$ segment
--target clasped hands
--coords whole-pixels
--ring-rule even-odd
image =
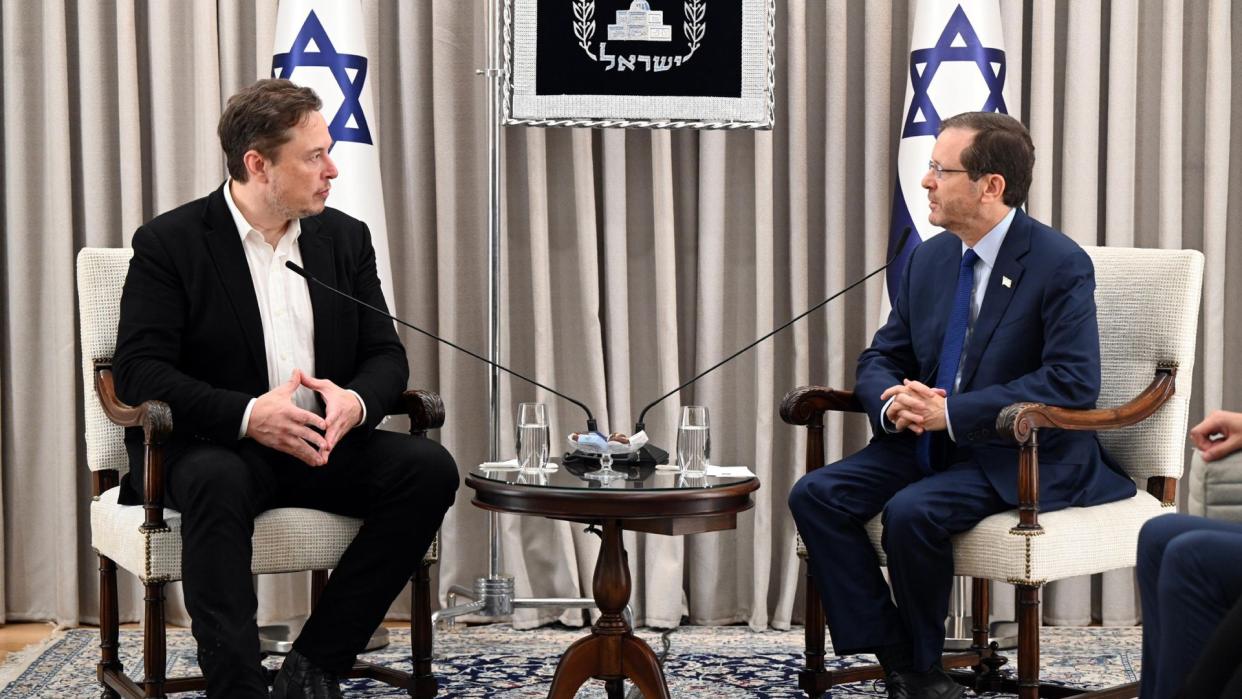
[[[288,382],[258,397],[255,401],[245,435],[263,445],[290,455],[313,467],[323,466],[327,463],[332,450],[347,433],[361,422],[363,408],[356,396],[329,380],[310,377],[295,368]],[[325,413],[322,417],[293,403],[293,394],[302,386],[319,393],[325,404]]]
[[[886,401],[893,398],[887,409],[886,416],[893,424],[898,432],[907,430],[919,436],[926,431],[938,431],[947,429],[945,410],[947,392],[943,389],[929,387],[921,382],[905,379],[902,384],[890,387],[882,393],[881,400]]]

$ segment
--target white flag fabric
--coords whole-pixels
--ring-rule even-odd
[[[278,10],[271,77],[284,78],[313,89],[323,101],[322,111],[334,143],[330,154],[340,171],[328,200],[329,205],[365,222],[369,227],[376,255],[377,271],[390,312],[395,312],[391,270],[370,79],[360,0],[281,0]]]
[[[941,121],[962,112],[983,111],[1007,113],[1006,86],[1006,65],[999,0],[917,0],[913,27],[901,132],[889,245],[889,256],[899,252],[894,249],[903,230],[909,225],[914,233],[888,272],[889,298],[895,297],[909,252],[916,244],[942,231],[928,223],[929,210],[927,196],[920,183],[926,172]]]

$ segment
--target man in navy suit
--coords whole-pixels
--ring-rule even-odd
[[[133,236],[134,253],[122,295],[115,364],[119,397],[132,404],[154,398],[170,404],[175,430],[165,449],[165,499],[181,513],[184,595],[210,697],[269,697],[260,658],[251,564],[254,518],[269,508],[288,506],[315,508],[364,519],[361,529],[340,560],[275,681],[271,697],[282,699],[341,697],[336,675],[349,668],[417,566],[454,498],[459,479],[453,457],[434,441],[375,429],[385,415],[397,409],[408,375],[407,358],[391,321],[308,282],[284,267],[287,260],[300,264],[314,276],[385,309],[367,225],[325,205],[337,170],[330,154],[332,141],[315,92],[285,80],[262,80],[231,97],[217,126],[230,176],[220,189],[146,222]],[[142,434],[131,430],[127,437],[131,464],[129,502],[142,493]]]
[[[867,412],[876,437],[861,451],[804,476],[791,491],[789,505],[808,550],[836,654],[876,653],[885,670],[890,698],[954,699],[963,693],[940,665],[953,571],[952,536],[1017,505],[1018,449],[995,434],[998,412],[1013,402],[1032,401],[1073,408],[1093,408],[1100,388],[1100,367],[1092,260],[1067,236],[1029,217],[1017,207],[1027,199],[1035,150],[1026,128],[1014,118],[994,113],[966,113],[943,121],[923,183],[930,200],[930,222],[947,230],[913,249],[889,318],[859,358],[855,391]],[[1107,457],[1093,433],[1056,431],[1040,437],[1040,510],[1098,504],[1133,496],[1136,485]],[[881,512],[891,585],[886,584],[863,525]]]

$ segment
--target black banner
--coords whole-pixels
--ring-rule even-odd
[[[582,95],[713,97],[742,97],[742,0],[537,0],[535,95]]]

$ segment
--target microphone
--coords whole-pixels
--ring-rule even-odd
[[[884,264],[766,334],[668,392],[662,395],[643,408],[635,426],[635,433],[645,429],[644,419],[647,412],[653,407],[665,399],[675,394],[706,375],[806,316],[888,268],[898,257],[903,249],[912,231],[911,226],[906,226],[903,230],[892,255]],[[655,463],[667,463],[668,453],[649,443],[640,450],[639,460],[653,459]]]
[[[588,407],[583,403],[554,389],[488,359],[476,353],[418,327],[358,298],[332,286],[318,279],[292,261],[286,261],[285,266],[308,281],[411,329],[469,355],[483,362],[566,400],[581,408],[587,414],[587,432],[598,432],[597,423]]]

